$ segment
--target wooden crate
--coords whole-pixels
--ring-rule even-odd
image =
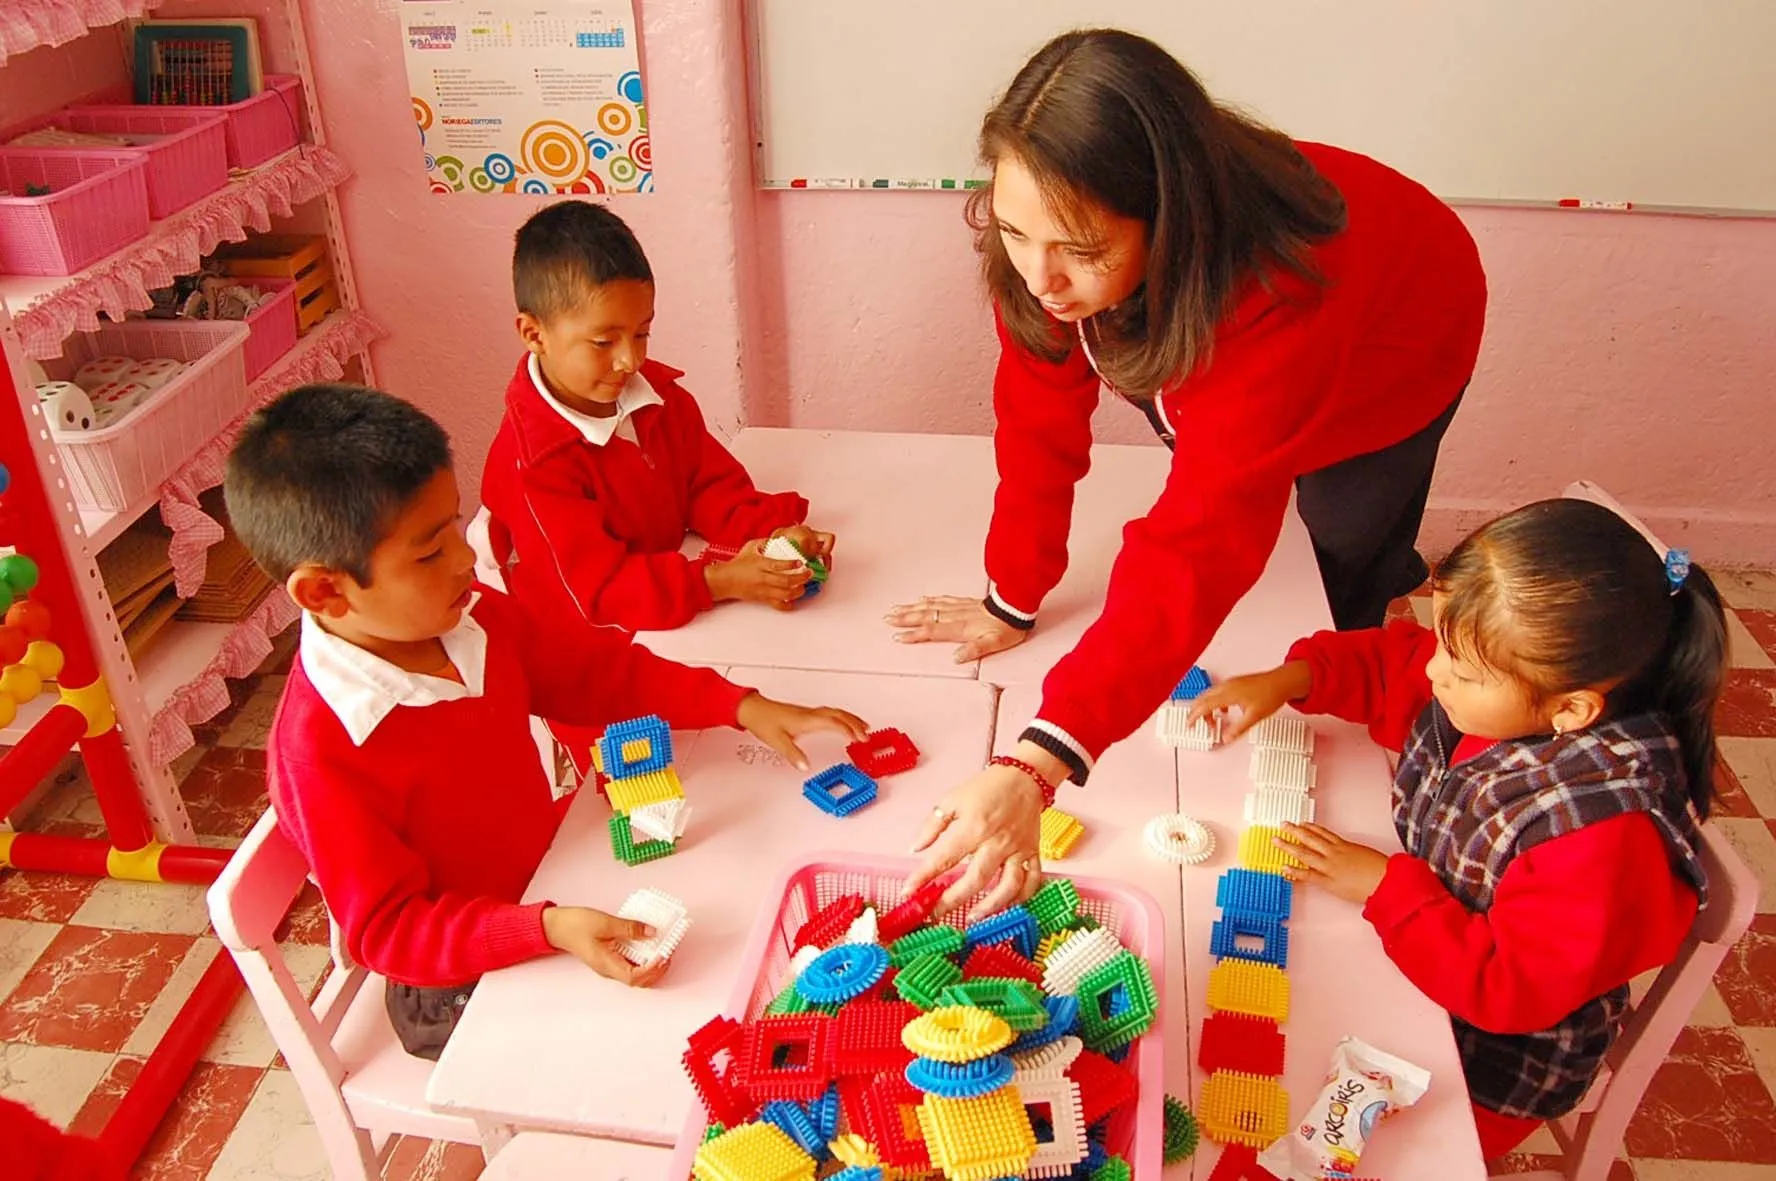
[[[215,259],[225,273],[237,277],[273,277],[289,279],[295,282],[298,333],[305,334],[341,304],[337,284],[331,267],[325,238],[318,235],[257,235],[242,243],[226,244],[215,252]]]

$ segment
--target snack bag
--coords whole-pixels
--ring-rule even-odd
[[[1324,1086],[1298,1124],[1258,1155],[1257,1162],[1282,1181],[1320,1181],[1324,1177],[1352,1176],[1364,1148],[1378,1124],[1395,1113],[1419,1101],[1431,1080],[1426,1070],[1348,1036],[1336,1046]]]

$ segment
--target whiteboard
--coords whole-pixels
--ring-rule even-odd
[[[1192,68],[1213,94],[1296,136],[1358,150],[1396,167],[1450,201],[1551,203],[1566,199],[1727,212],[1776,212],[1776,0],[1049,0],[750,0],[759,182],[770,187],[958,187],[981,174],[974,155],[980,118],[1029,55],[1055,33],[1083,25],[1113,25],[1151,36]]]

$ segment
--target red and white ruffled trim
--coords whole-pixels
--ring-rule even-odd
[[[325,320],[283,360],[254,382],[248,409],[221,430],[161,487],[160,514],[173,535],[169,548],[177,595],[188,599],[200,590],[205,574],[207,549],[223,537],[223,527],[199,507],[200,494],[222,483],[227,455],[247,416],[284,391],[312,382],[336,380],[344,374],[347,363],[385,333],[379,325],[362,312],[340,311]]]
[[[272,638],[297,619],[300,609],[275,586],[257,608],[225,637],[218,652],[195,679],[178,689],[152,720],[149,743],[150,761],[164,767],[196,744],[190,727],[212,718],[230,703],[226,680],[246,676],[260,666],[272,651]]]
[[[151,227],[148,235],[13,317],[28,356],[42,361],[59,357],[66,338],[75,331],[98,331],[100,312],[115,320],[152,306],[149,291],[173,283],[175,276],[198,271],[202,258],[222,243],[245,240],[249,230],[269,232],[274,217],[290,217],[295,206],[319,196],[350,176],[350,169],[332,151],[313,145],[307,145],[230,183],[226,187]]]
[[[79,38],[91,30],[143,15],[146,10],[156,7],[162,0],[6,0],[0,7],[0,64],[4,64],[8,56],[22,54],[37,47],[60,45]]]

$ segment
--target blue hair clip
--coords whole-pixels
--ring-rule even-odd
[[[1690,551],[1686,549],[1672,549],[1667,551],[1665,558],[1665,571],[1671,594],[1675,595],[1683,585],[1691,570]]]

